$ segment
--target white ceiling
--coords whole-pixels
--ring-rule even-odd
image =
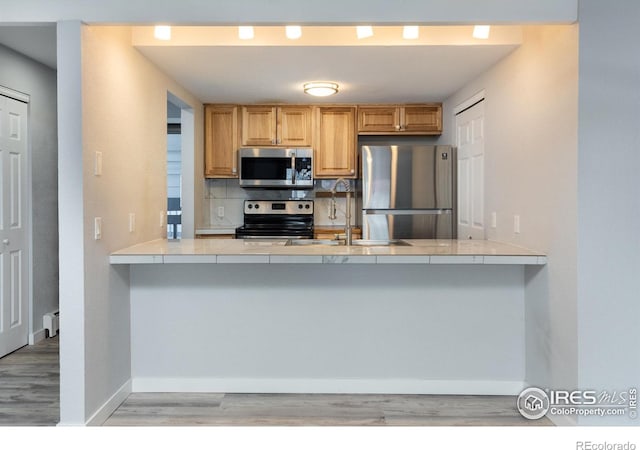
[[[325,101],[335,103],[412,102],[442,101],[512,51],[514,47],[449,47],[432,47],[179,47],[160,47],[139,49],[143,54],[174,79],[205,103],[264,103],[275,102],[298,103]],[[302,92],[302,83],[315,80],[334,80],[341,86],[339,94],[323,99],[310,97]]]

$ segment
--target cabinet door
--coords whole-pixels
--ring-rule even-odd
[[[356,177],[356,150],[355,107],[317,107],[315,111],[314,166],[314,174],[318,178]]]
[[[205,177],[214,178],[237,178],[238,121],[238,108],[234,106],[205,106]]]
[[[244,106],[242,109],[242,146],[248,147],[263,146],[272,146],[277,144],[276,135],[276,107],[266,106]]]
[[[403,106],[400,111],[401,119],[400,124],[402,132],[418,132],[422,134],[441,134],[442,130],[441,109],[441,105],[433,105],[429,106]]]
[[[278,109],[277,130],[277,145],[292,147],[307,147],[311,146],[311,107],[281,107]]]
[[[397,131],[397,125],[399,124],[398,115],[398,108],[395,106],[381,106],[379,107],[369,106],[358,107],[358,132],[363,133],[371,132],[374,133],[387,133]]]

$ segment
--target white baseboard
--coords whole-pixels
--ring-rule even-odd
[[[135,377],[132,381],[132,392],[213,392],[236,393],[302,393],[401,394],[438,394],[461,395],[517,395],[525,388],[522,381],[460,380],[381,379],[259,379],[237,378],[155,378]]]
[[[126,382],[98,409],[86,423],[87,426],[101,426],[109,417],[124,401],[132,391],[132,384],[131,379]]]
[[[46,329],[42,328],[42,329],[35,331],[34,332],[29,334],[28,341],[29,345],[34,345],[46,339],[47,335],[46,333]]]

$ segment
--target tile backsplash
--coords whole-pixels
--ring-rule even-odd
[[[310,199],[314,199],[314,221],[316,225],[344,225],[346,200],[344,196],[339,195],[336,200],[337,219],[332,221],[328,217],[331,198],[325,194],[316,197],[316,192],[329,192],[335,180],[316,180],[314,189],[310,190],[245,189],[240,187],[237,179],[206,179],[205,184],[203,204],[203,214],[205,222],[203,227],[237,227],[243,223],[243,210],[244,200],[250,199],[263,200]],[[352,201],[352,222],[356,223],[356,202]],[[342,186],[337,191],[343,191]]]

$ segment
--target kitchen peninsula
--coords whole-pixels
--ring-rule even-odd
[[[547,259],[544,254],[513,245],[498,242],[481,240],[405,239],[407,246],[371,245],[367,246],[321,245],[287,245],[287,239],[243,239],[206,240],[198,239],[169,240],[160,239],[133,246],[113,253],[110,257],[110,264],[231,263],[370,263],[473,264],[545,265]]]
[[[109,257],[112,265],[128,264],[130,281],[132,390],[139,392],[212,392],[403,393],[514,394],[522,390],[525,374],[524,323],[525,283],[545,269],[546,255],[510,245],[488,241],[408,240],[410,246],[375,247],[315,246],[287,246],[285,241],[201,240],[166,241],[156,240],[115,252]],[[524,264],[533,266],[525,278]]]

